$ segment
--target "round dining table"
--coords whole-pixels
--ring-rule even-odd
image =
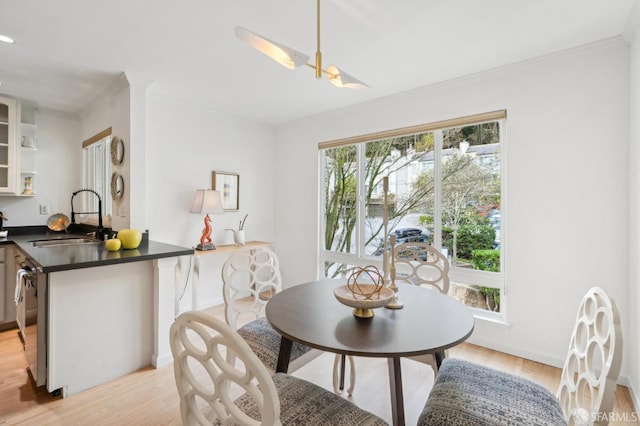
[[[455,346],[468,338],[474,330],[474,318],[469,308],[452,298],[437,291],[404,283],[398,283],[398,298],[404,305],[401,309],[375,308],[373,318],[358,318],[353,315],[353,308],[342,304],[334,297],[334,289],[347,284],[345,279],[325,279],[284,289],[271,298],[266,307],[266,316],[271,325],[282,335],[277,372],[287,372],[292,344],[295,341],[320,350],[346,355],[388,358],[393,425],[405,425],[400,358],[433,353],[439,366],[444,356],[445,349]]]

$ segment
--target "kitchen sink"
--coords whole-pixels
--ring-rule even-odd
[[[63,239],[58,239],[40,240],[30,241],[34,247],[42,247],[44,248],[49,247],[70,246],[77,245],[98,244],[102,242],[96,239],[86,238],[65,238]]]

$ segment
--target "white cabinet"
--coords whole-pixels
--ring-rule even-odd
[[[17,186],[17,169],[16,171],[17,155],[18,124],[20,121],[20,112],[18,100],[0,96],[0,194],[15,194]]]
[[[0,96],[0,195],[6,195],[31,196],[35,195],[35,180],[37,172],[36,156],[37,150],[36,127],[35,123],[21,123],[22,114],[20,102],[16,99]]]

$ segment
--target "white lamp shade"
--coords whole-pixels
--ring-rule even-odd
[[[190,213],[207,214],[223,214],[224,212],[222,205],[222,199],[219,191],[201,189],[196,191],[193,203],[191,208]]]
[[[297,67],[308,64],[309,56],[283,45],[265,38],[242,27],[238,26],[235,31],[237,38],[258,50],[289,69],[294,69]]]
[[[369,88],[371,87],[349,74],[339,69],[335,65],[330,65],[327,69],[328,78],[331,83],[338,87],[355,88]]]

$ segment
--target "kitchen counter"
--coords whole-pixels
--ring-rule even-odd
[[[60,235],[50,235],[39,233],[12,236],[10,232],[7,239],[0,240],[0,244],[6,244],[15,243],[26,256],[34,260],[37,265],[42,268],[41,272],[46,273],[115,264],[132,262],[187,255],[191,255],[195,252],[193,248],[188,248],[152,241],[143,241],[137,249],[122,249],[116,252],[107,251],[103,242],[95,244],[82,244],[66,246],[48,247],[34,247],[31,241],[55,239],[74,237],[86,237],[86,235],[74,235],[70,234]]]
[[[146,234],[137,249],[108,252],[103,242],[61,246],[37,247],[33,245],[33,240],[53,240],[77,237],[88,238],[83,229],[68,234],[48,232],[46,227],[25,227],[20,229],[9,229],[8,238],[0,240],[0,247],[12,245],[35,263],[37,268],[37,321],[29,326],[35,343],[29,346],[33,355],[25,348],[30,370],[37,386],[45,385],[50,392],[58,390],[66,397],[94,386],[151,365],[158,367],[172,363],[169,339],[169,329],[179,311],[180,289],[185,286],[180,257],[194,255],[193,249],[148,240]]]

